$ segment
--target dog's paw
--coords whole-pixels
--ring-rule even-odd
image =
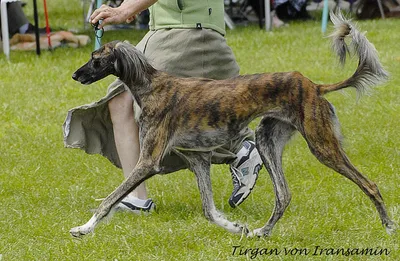
[[[233,223],[233,227],[234,226],[236,231],[235,232],[235,233],[240,234],[248,235],[249,231],[249,230],[246,225],[244,225],[237,223]]]
[[[70,230],[70,234],[74,237],[81,237],[88,234],[92,232],[93,230],[85,226],[78,226],[80,227],[75,227]]]
[[[391,222],[388,224],[386,224],[385,228],[387,233],[390,235],[394,235],[392,234],[396,233],[397,227],[395,223]]]
[[[260,228],[256,229],[248,233],[247,236],[248,238],[261,237],[266,237],[270,236],[270,234],[271,232],[266,230],[263,228]]]

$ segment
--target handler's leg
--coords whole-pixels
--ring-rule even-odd
[[[194,29],[178,29],[158,30],[150,33],[145,41],[142,40],[138,45],[138,49],[143,51],[145,55],[155,68],[173,75],[181,77],[201,77],[213,79],[225,79],[239,75],[239,66],[237,63],[232,50],[228,45],[224,36],[213,30],[203,28],[202,30]],[[262,162],[254,143],[251,141],[254,134],[250,129],[246,128],[234,139],[229,143],[213,152],[213,157],[212,162],[220,164],[228,162],[232,163],[230,168],[233,184],[233,191],[229,199],[229,203],[231,207],[235,207],[241,204],[250,194],[255,185]]]
[[[139,140],[139,134],[138,127],[134,119],[133,102],[130,92],[125,91],[111,100],[108,105],[112,121],[115,140],[117,150],[125,178],[128,178],[132,170],[136,165],[138,161],[140,151]],[[147,192],[145,183],[142,183],[123,200],[118,206],[120,209],[136,211],[143,210],[148,211],[155,207],[151,199],[147,199]]]
[[[8,24],[10,36],[14,35],[16,33],[25,33],[29,26],[29,21],[24,13],[20,2],[12,2],[7,4],[8,20]]]

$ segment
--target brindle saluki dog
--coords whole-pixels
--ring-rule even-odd
[[[73,74],[73,79],[85,84],[91,84],[111,74],[117,76],[128,88],[134,100],[140,132],[140,159],[128,178],[103,201],[92,217],[86,224],[70,229],[72,236],[81,236],[92,232],[97,224],[110,213],[114,206],[142,182],[156,174],[170,173],[178,169],[163,163],[165,158],[173,155],[186,163],[186,167],[195,173],[201,197],[203,210],[206,218],[233,233],[243,233],[249,236],[268,236],[290,202],[291,196],[282,168],[282,153],[285,144],[297,130],[305,139],[311,151],[319,161],[354,182],[374,203],[382,222],[388,233],[395,231],[395,225],[388,216],[382,197],[376,185],[361,173],[351,164],[342,147],[338,121],[333,107],[322,95],[348,87],[354,87],[360,92],[386,79],[388,75],[379,62],[375,48],[352,24],[339,13],[335,16],[332,12],[331,17],[336,29],[333,34],[333,48],[343,63],[349,50],[348,46],[344,40],[346,36],[351,36],[353,48],[359,59],[359,63],[355,73],[349,78],[336,84],[316,84],[298,72],[281,72],[239,76],[225,80],[216,80],[197,78],[178,78],[157,70],[150,65],[143,55],[131,45],[125,42],[114,41],[93,52],[90,60]],[[229,221],[216,209],[213,199],[210,177],[211,156],[214,149],[228,142],[257,117],[263,117],[256,130],[256,146],[269,173],[273,183],[275,198],[275,206],[271,217],[263,227],[250,232],[245,226]]]

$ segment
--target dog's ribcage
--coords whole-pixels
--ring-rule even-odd
[[[276,73],[272,74],[263,74],[240,76],[231,79],[220,81],[205,79],[189,78],[185,79],[168,76],[163,74],[153,79],[152,92],[144,97],[148,108],[142,108],[142,116],[153,121],[153,123],[166,124],[171,134],[170,139],[171,145],[177,148],[202,151],[212,150],[228,142],[238,135],[255,118],[262,115],[268,115],[281,118],[288,118],[288,107],[293,106],[292,101],[297,100],[299,92],[299,88],[293,88],[293,73]]]

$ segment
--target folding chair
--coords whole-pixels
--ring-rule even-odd
[[[225,11],[224,16],[225,24],[226,24],[228,28],[233,29],[235,28],[235,24],[230,16],[234,15],[233,6],[235,5],[237,10],[238,9],[240,10],[236,12],[236,16],[247,18],[246,12],[245,8],[249,6],[249,5],[248,1],[244,0],[237,0],[236,2],[232,0],[226,0],[225,3]],[[263,6],[263,2],[264,2],[265,22],[265,27],[266,31],[268,31],[272,30],[270,0],[258,0],[260,9]],[[260,28],[264,27],[263,26],[262,19],[262,11],[260,10],[258,12],[258,17]],[[237,5],[240,5],[239,9]],[[252,5],[253,9],[255,8]]]

